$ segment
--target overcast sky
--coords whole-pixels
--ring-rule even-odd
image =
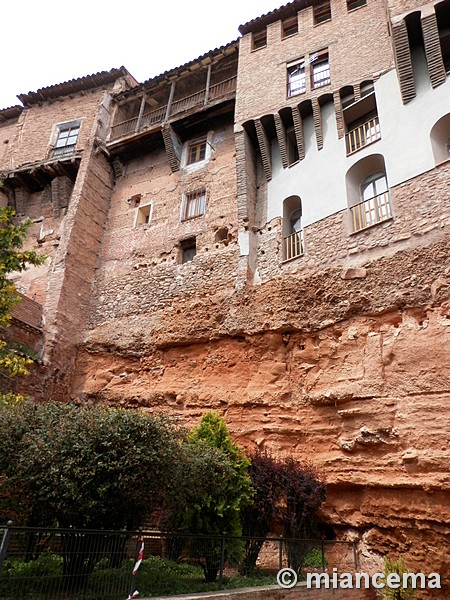
[[[238,38],[238,26],[288,3],[277,0],[223,0],[219,2],[204,0],[72,0],[19,0],[2,3],[0,43],[2,62],[0,92],[0,109],[20,103],[16,96],[43,87],[124,65],[137,80],[141,82],[194,59],[203,54]]]

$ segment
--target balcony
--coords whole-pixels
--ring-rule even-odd
[[[348,156],[368,145],[380,139],[381,139],[381,134],[378,116],[374,116],[362,124],[350,130],[346,135],[346,140],[347,156]]]
[[[131,136],[142,132],[157,126],[175,116],[183,113],[197,107],[205,107],[235,92],[237,77],[234,76],[193,94],[185,96],[172,102],[159,107],[157,109],[118,123],[112,126],[109,141],[113,141],[127,136]]]
[[[303,255],[303,246],[302,233],[295,232],[288,236],[283,239],[283,261],[288,261]]]
[[[352,219],[353,232],[360,231],[376,224],[391,219],[392,215],[389,192],[385,192],[362,202],[354,206],[350,207],[350,211]]]

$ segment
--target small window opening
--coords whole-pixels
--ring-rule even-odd
[[[367,1],[368,0],[347,0],[347,10],[350,11],[355,9],[366,5]]]
[[[150,223],[151,219],[152,208],[152,204],[146,204],[148,205],[138,206],[137,211],[135,225],[138,227],[143,225],[147,225]]]
[[[282,23],[282,37],[285,38],[293,35],[297,33],[298,33],[298,18],[296,14],[295,16],[285,20]]]
[[[266,47],[267,45],[267,30],[265,29],[266,30],[256,33],[253,34],[253,50],[255,50]]]
[[[188,262],[191,262],[196,255],[196,238],[192,237],[185,240],[181,241],[180,245],[181,249],[181,263],[184,264]]]
[[[205,213],[206,203],[206,189],[202,189],[186,194],[185,199],[182,217],[182,220],[188,220],[202,215]]]
[[[313,7],[313,16],[314,24],[317,25],[325,22],[331,20],[331,8],[330,1],[328,0]]]
[[[205,139],[199,141],[193,142],[189,145],[188,149],[188,153],[187,164],[194,164],[192,163],[200,162],[204,160],[206,156],[206,145],[207,143]]]

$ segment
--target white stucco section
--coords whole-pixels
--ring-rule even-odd
[[[347,157],[344,137],[338,140],[334,109],[331,103],[323,107],[322,116],[324,131],[324,146],[322,150],[317,150],[312,118],[308,117],[304,124],[306,153],[305,159],[287,169],[283,169],[277,141],[272,143],[272,179],[268,184],[267,221],[282,216],[283,200],[292,195],[299,195],[302,201],[302,226],[307,226],[347,207],[346,174],[351,166],[368,155],[379,154],[384,155],[388,185],[392,187],[432,169],[435,165],[430,138],[430,132],[433,126],[441,117],[450,112],[450,78],[442,85],[433,90],[430,84],[425,59],[423,54],[414,58],[417,97],[407,105],[402,104],[396,71],[392,70],[380,78],[375,84],[376,98],[382,139]]]
[[[238,236],[238,242],[240,250],[240,256],[247,256],[249,255],[250,247],[249,232],[247,231],[239,231]]]

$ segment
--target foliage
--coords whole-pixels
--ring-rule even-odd
[[[20,272],[26,269],[28,265],[41,265],[46,258],[38,255],[34,250],[22,250],[23,244],[32,221],[18,224],[14,222],[15,211],[10,207],[1,207],[0,212],[0,328],[6,327],[10,324],[12,308],[20,301],[14,284],[7,276],[14,272]],[[31,357],[26,355],[15,346],[0,339],[0,374],[9,378],[19,375],[27,374],[29,367],[33,361]]]
[[[240,447],[234,443],[227,429],[225,422],[219,415],[209,412],[204,415],[199,426],[190,432],[188,439],[195,453],[199,453],[206,446],[219,452],[226,461],[227,471],[222,474],[222,479],[212,481],[213,485],[201,495],[197,495],[196,499],[188,505],[183,507],[183,512],[179,519],[180,524],[179,531],[216,536],[226,535],[231,536],[239,536],[242,532],[240,518],[241,510],[251,502],[253,490],[248,472],[250,462]],[[205,541],[202,551],[196,551],[199,559],[203,560],[205,576],[207,581],[215,581],[219,568],[222,549],[220,544],[215,539],[209,542]],[[225,551],[229,560],[237,560],[242,554],[242,543],[229,541],[226,545]]]
[[[30,562],[6,560],[0,581],[0,595],[5,600],[14,600],[19,597],[25,597],[24,590],[26,585],[26,597],[35,600],[44,600],[49,597],[47,591],[49,585],[60,591],[64,589],[62,559],[57,554],[47,553]],[[218,583],[204,583],[201,568],[197,565],[178,563],[166,558],[151,556],[143,560],[138,573],[136,583],[142,597],[183,594],[189,594],[218,590]],[[107,561],[101,560],[96,565],[87,582],[87,589],[78,594],[71,592],[67,596],[73,600],[91,598],[95,600],[106,598],[110,600],[122,600],[129,588],[132,561],[124,560],[119,568],[111,568]],[[256,572],[252,577],[230,576],[223,578],[223,589],[232,589],[262,585],[271,585],[275,583],[275,576]]]
[[[13,489],[28,502],[28,525],[92,528],[137,528],[152,506],[157,506],[168,492],[171,472],[180,452],[178,435],[167,420],[148,416],[141,412],[99,407],[87,408],[55,403],[41,405],[23,404],[0,407],[0,472],[5,476],[0,483],[0,496]]]
[[[402,585],[397,589],[391,588],[387,586],[380,590],[379,591],[379,596],[381,600],[413,600],[416,596],[416,590],[412,587],[411,582],[408,582],[408,587],[403,589]],[[387,578],[390,573],[397,573],[400,577],[400,582],[402,582],[404,573],[410,572],[410,569],[406,565],[403,559],[390,559],[387,557],[384,558],[384,574],[387,580]]]
[[[244,573],[249,573],[254,569],[263,542],[275,521],[281,521],[283,525],[283,537],[288,538],[318,538],[314,515],[326,497],[326,485],[312,465],[299,463],[291,457],[283,459],[276,459],[266,452],[257,451],[251,458],[250,474],[255,493],[253,504],[245,508],[242,513],[244,535],[262,538],[249,540],[246,544],[246,558],[243,564]],[[309,542],[291,544],[287,540],[286,545],[290,565],[297,569],[301,567],[307,554],[313,548]]]

